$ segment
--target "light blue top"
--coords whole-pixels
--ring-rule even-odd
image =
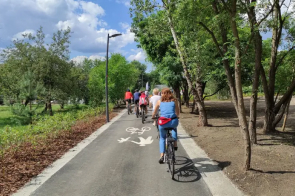
[[[160,116],[163,117],[169,118],[173,118],[177,117],[176,113],[175,112],[175,102],[173,101],[169,102],[161,102],[160,104],[161,112]]]

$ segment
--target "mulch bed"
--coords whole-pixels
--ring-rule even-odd
[[[183,112],[180,116],[181,122],[186,131],[196,142],[200,147],[206,151],[210,158],[216,161],[224,172],[246,195],[257,196],[295,196],[295,107],[291,104],[289,119],[287,123],[285,132],[280,131],[274,134],[270,134],[266,135],[262,134],[262,130],[264,115],[264,100],[258,100],[258,112],[257,133],[258,145],[252,146],[252,153],[251,170],[246,172],[242,168],[244,161],[244,147],[243,138],[240,130],[238,121],[233,104],[229,101],[205,101],[209,122],[212,126],[204,127],[200,127],[196,126],[198,122],[198,115],[190,113],[191,109],[183,107]],[[245,104],[248,115],[249,113],[249,99],[245,99]],[[278,131],[282,125],[279,123]]]
[[[104,124],[105,124],[106,120],[104,115],[99,116],[90,118],[86,121],[79,121],[73,126],[71,130],[62,131],[56,136],[49,137],[45,139],[39,141],[37,144],[25,143],[17,147],[17,151],[13,147],[4,153],[4,157],[0,158],[0,195],[3,196],[10,195],[26,184],[28,182],[34,177],[41,173],[45,168],[64,155],[67,151],[75,146],[84,139],[89,136]],[[110,120],[118,114],[118,113],[115,111],[110,114]]]

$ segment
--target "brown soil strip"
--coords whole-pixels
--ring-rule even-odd
[[[78,121],[72,128],[72,130],[62,131],[55,137],[49,137],[38,142],[37,144],[25,143],[21,145],[15,150],[11,147],[4,155],[4,159],[0,158],[1,165],[0,170],[2,167],[0,178],[0,195],[5,196],[10,195],[15,192],[24,185],[44,170],[48,166],[65,154],[67,151],[75,146],[84,139],[88,137],[106,122],[105,115],[100,116],[91,118],[86,121]],[[120,110],[117,110],[117,112],[115,111],[110,114],[110,119],[116,116]]]
[[[238,120],[233,105],[230,101],[215,102],[211,101],[205,102],[208,114],[209,122],[212,126],[210,127],[200,127],[196,126],[198,121],[198,115],[190,113],[191,109],[183,108],[184,113],[181,113],[181,122],[186,131],[209,156],[212,159],[216,160],[223,171],[236,185],[248,195],[255,196],[295,196],[295,107],[291,105],[289,120],[288,120],[286,132],[279,132],[275,134],[267,135],[262,135],[261,129],[263,125],[263,117],[264,103],[262,100],[258,102],[258,145],[253,146],[252,156],[251,171],[246,172],[241,169],[244,162],[243,140],[238,123]],[[249,107],[249,100],[246,100],[246,106]]]

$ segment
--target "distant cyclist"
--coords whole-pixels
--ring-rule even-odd
[[[150,98],[149,103],[149,105],[150,109],[152,105],[153,106],[153,110],[154,112],[157,103],[161,98],[162,97],[157,94],[159,94],[159,90],[160,89],[157,88],[153,89],[153,96]],[[156,125],[156,121],[155,119],[153,124],[154,126]]]
[[[138,105],[140,96],[141,95],[139,91],[138,93],[138,89],[136,89],[134,95],[133,94],[134,99],[134,103],[135,105],[134,110],[136,115],[136,109]]]
[[[142,108],[144,109],[146,114],[147,114],[148,97],[147,99],[145,92],[143,91],[141,91],[141,97],[140,95],[139,99],[140,113]]]
[[[130,93],[130,89],[127,89],[126,93],[125,94],[126,108],[128,108],[128,103],[131,104],[131,100],[133,99],[133,96],[131,92]]]

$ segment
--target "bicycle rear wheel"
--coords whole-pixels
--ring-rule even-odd
[[[142,112],[142,124],[144,124],[145,116],[144,109],[143,106],[141,110]]]
[[[137,105],[136,108],[137,106],[136,111],[136,116],[138,119],[139,115],[139,107]]]
[[[167,151],[167,158],[168,158],[167,162],[168,166],[171,176],[172,179],[174,179],[175,169],[174,154],[174,149],[173,144],[172,142],[168,142]]]

